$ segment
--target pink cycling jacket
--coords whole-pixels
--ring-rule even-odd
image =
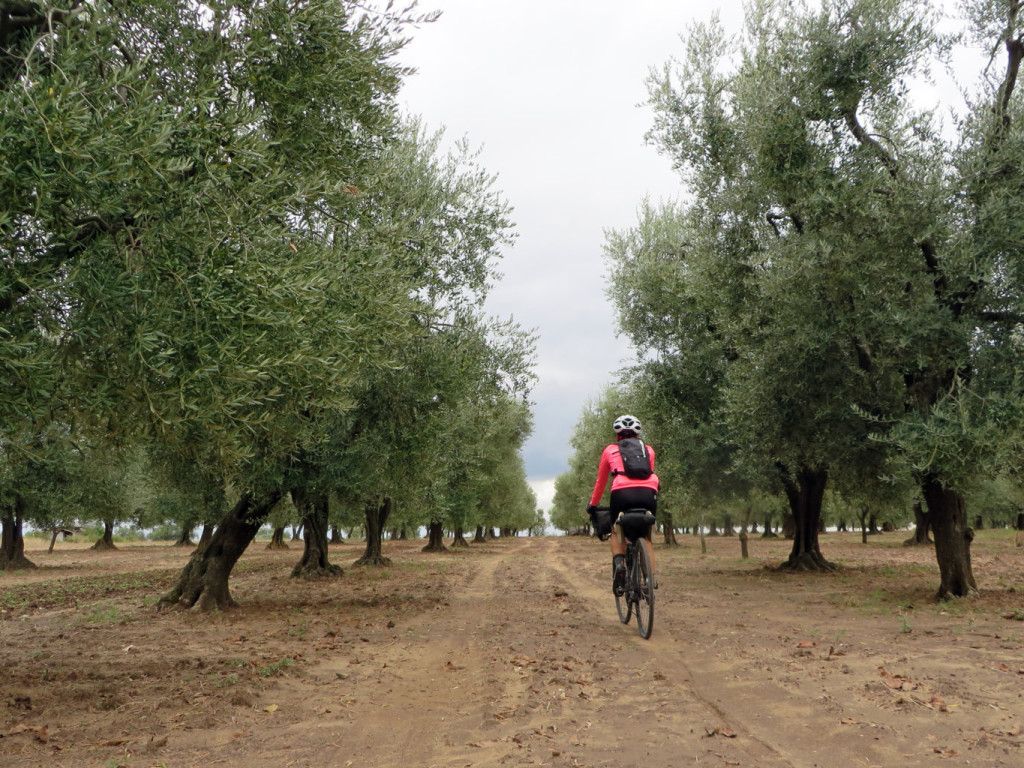
[[[647,479],[633,479],[626,476],[617,444],[610,444],[603,450],[599,465],[598,474],[590,502],[594,507],[599,504],[605,489],[609,475],[613,475],[611,490],[614,491],[623,488],[648,488],[657,491],[659,487],[659,478],[653,473],[655,464],[655,453],[652,447],[645,444],[649,456],[652,473]]]

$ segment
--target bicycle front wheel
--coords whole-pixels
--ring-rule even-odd
[[[646,639],[650,637],[653,628],[654,610],[654,577],[650,549],[650,543],[642,539],[638,547],[634,570],[636,579],[635,588],[637,626],[639,634]]]

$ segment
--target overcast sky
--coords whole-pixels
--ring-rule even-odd
[[[552,479],[567,468],[570,435],[584,404],[614,380],[615,370],[632,355],[625,339],[616,339],[613,312],[606,296],[608,268],[602,256],[605,230],[631,227],[641,200],[675,197],[680,185],[667,160],[643,141],[653,116],[645,106],[647,74],[682,51],[678,36],[695,18],[706,19],[717,6],[724,20],[740,18],[740,0],[695,4],[666,0],[522,0],[423,0],[419,8],[442,10],[440,19],[417,30],[400,59],[418,70],[403,86],[402,101],[409,113],[421,115],[429,128],[446,128],[449,139],[467,138],[472,146],[480,148],[482,165],[499,176],[497,184],[513,206],[518,241],[505,252],[500,268],[504,276],[487,301],[490,314],[513,318],[538,333],[537,384],[533,392],[535,428],[523,452],[528,475],[546,509]]]
[[[742,21],[742,0],[711,0],[701,3],[660,0],[494,0],[421,0],[420,10],[440,9],[441,18],[418,29],[399,59],[418,70],[404,85],[401,99],[407,112],[421,116],[429,128],[446,128],[449,140],[464,138],[481,150],[481,164],[499,177],[497,184],[513,206],[518,238],[502,259],[503,278],[487,301],[490,314],[513,318],[539,334],[533,434],[523,450],[528,475],[543,508],[549,506],[553,479],[568,467],[570,435],[585,403],[614,381],[616,368],[632,358],[627,341],[616,338],[613,311],[606,295],[608,268],[602,254],[606,230],[631,227],[645,195],[655,201],[675,197],[682,188],[668,161],[643,141],[654,115],[646,105],[646,80],[652,67],[659,68],[683,50],[679,37],[694,21],[707,21],[716,10],[729,30],[737,32]]]

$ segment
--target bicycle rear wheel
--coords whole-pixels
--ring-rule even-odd
[[[631,591],[635,595],[637,626],[639,634],[645,639],[649,638],[653,629],[654,611],[654,578],[649,545],[644,539],[638,543],[634,569],[635,579],[635,592]]]
[[[616,608],[621,622],[628,625],[632,612],[632,604],[630,600],[630,586],[629,581],[631,572],[627,570],[627,578],[624,593],[615,595]]]

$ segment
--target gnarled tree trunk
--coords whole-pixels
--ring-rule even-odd
[[[469,545],[465,538],[465,533],[461,523],[457,523],[455,527],[452,545],[453,548],[460,547],[468,547]]]
[[[369,502],[364,506],[364,513],[366,528],[366,549],[364,555],[354,564],[364,566],[378,566],[389,565],[391,561],[382,555],[382,539],[387,519],[390,514],[392,503],[390,497]]]
[[[443,552],[448,550],[443,541],[443,527],[441,522],[431,520],[428,529],[428,542],[422,549],[423,552]]]
[[[25,557],[24,551],[23,525],[25,502],[20,496],[15,496],[13,506],[4,506],[0,514],[0,526],[2,530],[0,534],[0,570],[16,570],[36,568],[37,566]]]
[[[476,528],[474,537],[473,539],[473,543],[485,543],[484,526],[478,525]]]
[[[822,556],[819,545],[819,532],[823,498],[828,477],[827,470],[802,467],[798,470],[795,480],[787,471],[782,473],[783,483],[792,513],[794,530],[793,545],[789,559],[779,567],[784,569],[822,571],[833,570],[837,567]]]
[[[251,542],[273,507],[281,497],[281,491],[274,491],[257,499],[249,494],[244,494],[232,509],[220,521],[207,546],[197,549],[183,570],[178,583],[168,594],[161,598],[160,603],[187,608],[195,606],[204,611],[234,607],[236,603],[231,597],[228,585],[230,574],[237,561]]]
[[[194,521],[190,520],[182,524],[181,532],[179,537],[174,546],[179,547],[189,547],[194,546],[191,536],[194,525]]]
[[[933,545],[934,543],[929,536],[930,528],[930,522],[929,517],[924,511],[921,502],[914,502],[913,509],[915,520],[915,528],[914,535],[910,537],[903,542],[904,546],[914,546]]]
[[[342,569],[338,566],[330,563],[328,559],[328,498],[326,494],[307,494],[304,489],[293,489],[291,493],[293,502],[302,516],[302,524],[304,547],[303,556],[293,569],[292,577],[315,578],[335,577],[342,575]]]
[[[289,544],[284,539],[285,531],[285,527],[275,527],[272,532],[271,540],[268,543],[266,548],[270,550],[289,549]]]
[[[863,544],[868,544],[868,530],[867,523],[869,512],[868,508],[866,506],[861,508],[858,514],[858,518],[861,530],[861,540]]]
[[[664,545],[672,547],[678,547],[679,543],[676,536],[672,514],[659,510],[659,516],[663,521],[663,525]]]
[[[944,486],[942,482],[933,476],[926,476],[921,484],[934,539],[937,560],[940,571],[940,586],[937,594],[938,598],[978,596],[978,591],[973,572],[970,548],[975,533],[967,524],[964,500],[960,493]]]
[[[105,551],[118,550],[112,539],[114,523],[110,521],[104,521],[104,533],[93,545],[90,549],[98,551]]]

